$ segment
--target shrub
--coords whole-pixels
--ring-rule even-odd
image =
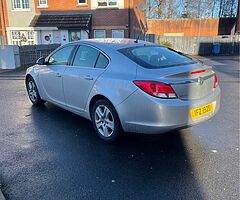
[[[174,46],[169,42],[167,41],[158,41],[159,44],[166,47],[171,48]]]

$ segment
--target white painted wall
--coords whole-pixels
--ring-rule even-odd
[[[31,21],[35,15],[36,14],[35,9],[35,5],[34,0],[29,0],[29,9],[14,9],[13,4],[13,0],[8,0],[6,1],[7,7],[7,13],[8,17],[9,27],[28,27]]]
[[[69,42],[69,39],[68,30],[61,30],[60,34],[61,36],[61,44],[63,45]]]
[[[4,48],[0,48],[0,69],[15,69],[19,67],[20,67],[20,60],[19,51],[19,47],[15,45],[5,45]]]
[[[53,31],[49,31],[47,30],[45,31],[41,31],[41,44],[53,44]]]
[[[29,31],[34,31],[34,39],[33,43],[36,44],[38,44],[38,40],[37,31],[36,33],[33,27],[7,27],[7,32],[8,44],[13,45],[14,45],[12,39],[11,32],[14,31],[19,31],[25,33]],[[27,41],[25,45],[29,44],[28,43]]]

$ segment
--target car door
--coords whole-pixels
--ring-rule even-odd
[[[86,45],[80,45],[77,50],[75,54],[74,58],[72,62],[72,65],[67,67],[64,73],[63,80],[64,96],[65,94],[66,103],[70,108],[80,112],[84,110],[86,105],[89,94],[95,82],[99,76],[103,73],[109,62],[109,60],[104,54],[94,47]]]
[[[70,59],[70,56],[75,46],[71,45],[62,48],[58,50],[48,57],[47,60],[46,65],[42,67],[40,71],[39,72],[39,81],[42,86],[43,92],[46,98],[45,99],[54,103],[63,105],[65,104],[65,100],[63,92],[62,82],[63,78],[63,74]]]

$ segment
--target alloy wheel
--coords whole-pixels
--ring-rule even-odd
[[[37,91],[36,86],[34,82],[30,80],[28,83],[28,93],[30,98],[34,103],[37,99]]]
[[[95,113],[95,123],[98,130],[101,135],[105,137],[109,137],[113,134],[114,130],[114,120],[113,115],[109,109],[105,106],[104,105],[100,105],[96,108]]]

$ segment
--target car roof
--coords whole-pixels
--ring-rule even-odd
[[[100,39],[86,39],[79,41],[73,42],[71,43],[75,43],[82,44],[82,43],[92,45],[101,48],[105,48],[117,50],[125,48],[133,47],[137,46],[152,45],[156,45],[156,44],[145,41],[139,40],[136,43],[136,39],[118,38],[102,38]]]

